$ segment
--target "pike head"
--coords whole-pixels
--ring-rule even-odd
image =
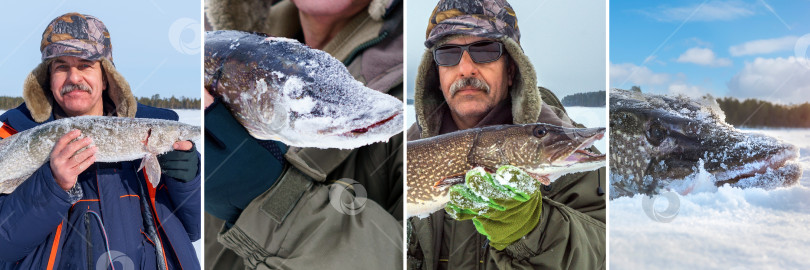
[[[725,122],[725,115],[711,96],[695,99],[679,96],[653,95],[615,89],[610,93],[610,106],[611,198],[639,193],[651,195],[664,188],[672,188],[684,194],[692,190],[693,183],[683,181],[702,168],[712,175],[716,186],[727,184],[740,187],[758,187],[771,188],[795,183],[801,175],[800,167],[794,161],[798,155],[796,147],[772,137],[740,131]]]

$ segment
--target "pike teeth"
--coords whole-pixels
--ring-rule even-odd
[[[586,149],[592,145],[595,141],[601,139],[604,134],[600,134],[588,139],[584,142],[578,147],[567,157],[562,161],[567,162],[578,162],[584,160],[595,158],[605,157],[605,154],[596,154]]]

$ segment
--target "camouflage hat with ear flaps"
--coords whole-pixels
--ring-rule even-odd
[[[505,36],[513,40],[519,44],[520,36],[516,14],[510,5],[504,0],[442,0],[437,5],[430,17],[426,33],[425,47],[431,48],[445,37],[458,34],[475,36],[494,39],[500,39]]]
[[[92,16],[75,13],[67,13],[51,21],[43,33],[40,49],[42,56],[42,61],[62,56],[73,56],[88,60],[95,61],[99,60],[103,57],[112,62],[112,49],[109,32],[104,24],[98,19]]]

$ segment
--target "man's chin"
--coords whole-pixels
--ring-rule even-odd
[[[70,116],[77,116],[84,115],[91,110],[91,106],[87,106],[87,102],[76,102],[66,101],[65,103],[60,105],[65,113],[66,113]]]
[[[492,108],[483,104],[477,103],[471,104],[467,104],[463,103],[459,105],[458,104],[457,109],[453,110],[459,116],[466,118],[480,118],[487,115]]]

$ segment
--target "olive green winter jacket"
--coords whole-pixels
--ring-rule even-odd
[[[403,138],[400,134],[393,137],[386,143],[378,143],[352,150],[301,148],[291,147],[285,155],[288,164],[273,186],[253,200],[230,228],[223,226],[224,222],[210,215],[205,215],[205,269],[401,269],[403,262],[402,224]],[[384,92],[402,99],[402,6],[399,1],[373,0],[367,12],[360,12],[322,49],[345,63],[352,74],[370,88]],[[206,16],[215,29],[232,29],[267,33],[271,35],[302,39],[297,9],[290,1],[221,1],[207,1]],[[353,199],[349,194],[356,194],[355,204],[345,208],[340,202]]]
[[[423,219],[413,217],[408,220],[407,264],[409,269],[604,269],[606,264],[606,229],[605,225],[606,205],[606,195],[597,193],[597,188],[605,186],[605,167],[595,171],[572,174],[564,176],[542,189],[543,200],[541,217],[538,225],[524,237],[500,252],[488,245],[486,237],[478,233],[471,220],[459,221],[452,218],[443,210],[438,211]],[[554,105],[543,104],[538,122],[549,123],[564,126],[582,126],[574,123],[567,117],[558,100],[550,91],[540,87],[543,97],[543,101]],[[493,110],[479,125],[512,124],[511,118],[504,119],[503,115],[511,115],[508,107],[511,102],[507,101]],[[408,141],[419,139],[422,130],[415,123],[408,131]],[[594,147],[591,151],[598,152]]]
[[[408,219],[407,238],[407,268],[415,269],[604,269],[606,264],[606,197],[604,193],[606,170],[602,168],[595,171],[565,175],[542,189],[543,200],[541,217],[538,225],[524,237],[499,251],[489,246],[486,237],[478,233],[471,220],[461,221],[454,220],[442,209],[423,219],[413,217]],[[582,127],[571,120],[556,96],[548,89],[537,87],[535,71],[519,44],[509,38],[500,38],[518,70],[507,99],[499,104],[479,122],[478,126],[540,122],[569,127],[574,126]],[[417,121],[407,132],[409,141],[451,132],[457,129],[449,114],[449,109],[438,86],[438,72],[430,49],[426,49],[416,75],[414,96]],[[449,40],[453,36],[442,39],[439,43]],[[591,151],[598,152],[592,146]]]

